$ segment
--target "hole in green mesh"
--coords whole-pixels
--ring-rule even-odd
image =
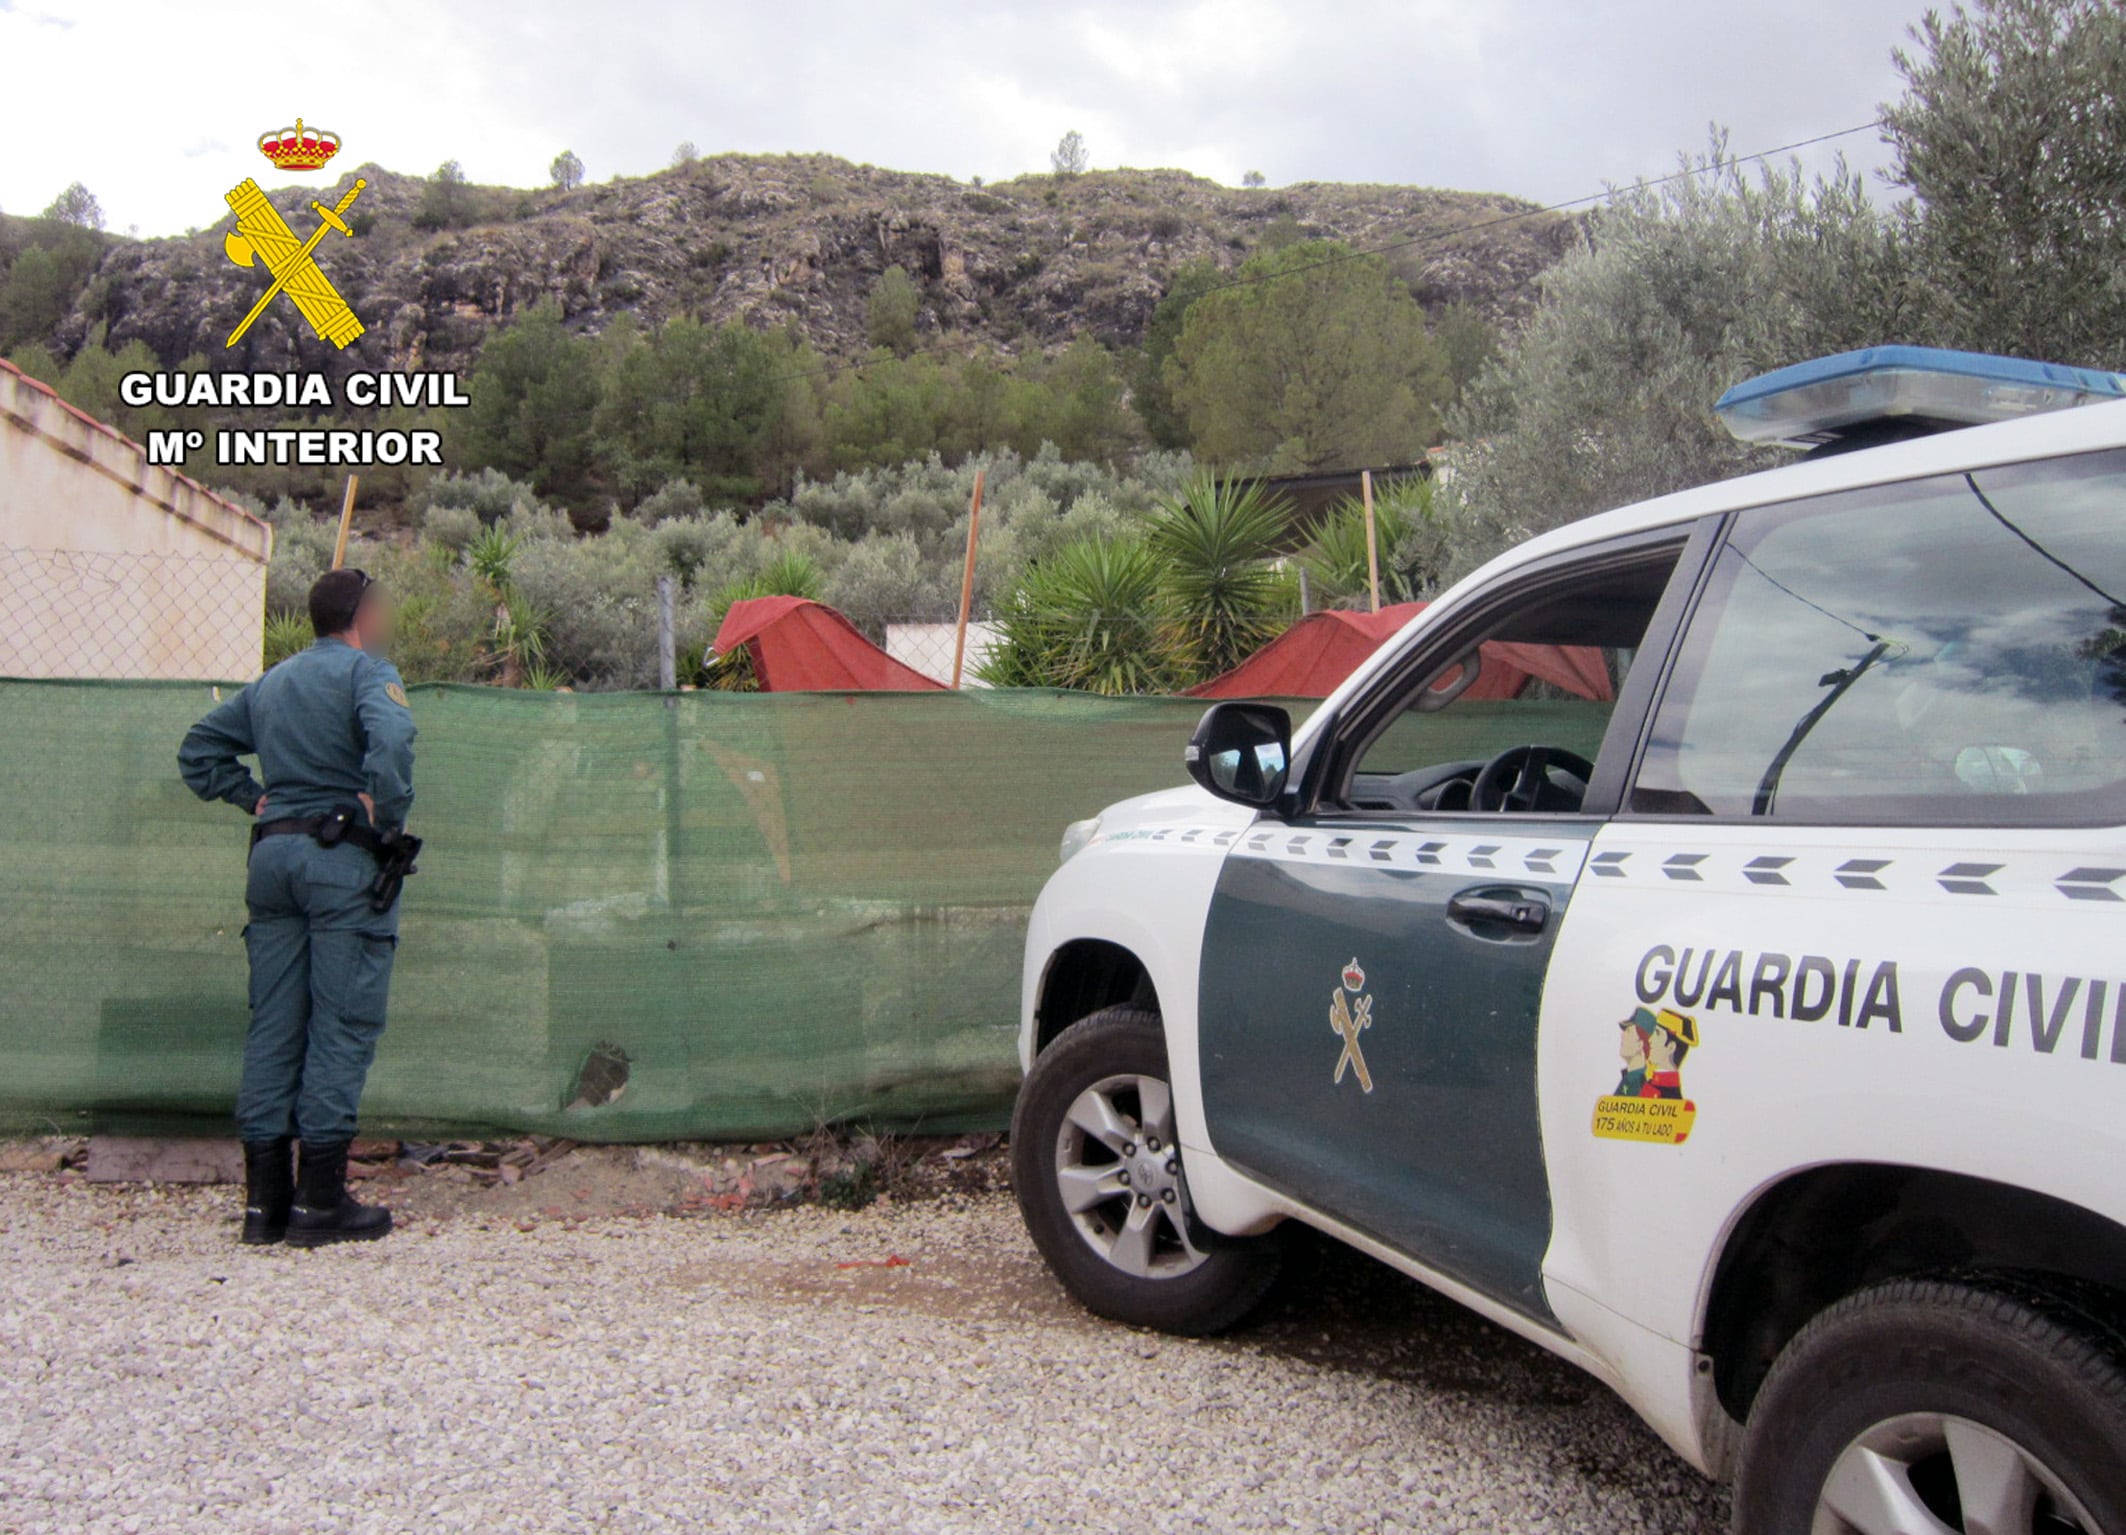
[[[573,1097],[564,1107],[571,1109],[597,1108],[612,1103],[620,1097],[627,1087],[630,1073],[630,1058],[625,1050],[617,1044],[602,1042],[592,1048],[578,1072]]]

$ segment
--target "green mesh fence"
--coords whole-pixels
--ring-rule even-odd
[[[782,1136],[841,1119],[940,1130],[1004,1124],[1016,1076],[1014,1045],[1023,926],[1066,823],[1123,796],[1181,782],[1180,750],[1201,703],[1013,692],[918,695],[553,695],[439,685],[412,690],[419,730],[415,827],[429,844],[407,893],[388,1031],[364,1103],[365,1127],[403,1133],[529,1131],[600,1140]],[[196,803],[175,776],[176,743],[214,697],[200,684],[0,682],[0,755],[10,792],[0,800],[0,1130],[225,1129],[246,1018],[242,894],[246,821],[232,809]]]

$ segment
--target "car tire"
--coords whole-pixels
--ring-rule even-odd
[[[1088,1310],[1115,1321],[1185,1335],[1213,1334],[1233,1326],[1255,1308],[1277,1278],[1283,1244],[1279,1232],[1235,1240],[1209,1230],[1193,1214],[1179,1144],[1174,1140],[1170,1078],[1160,1015],[1145,1009],[1123,1006],[1100,1011],[1069,1027],[1037,1058],[1018,1095],[1011,1131],[1014,1190],[1028,1230],[1051,1270]]]
[[[1749,1414],[1735,1491],[1734,1535],[1876,1535],[1877,1531],[1993,1532],[1997,1535],[2115,1535],[2126,1532],[2126,1349],[2103,1305],[2008,1276],[1897,1280],[1857,1292],[1822,1312],[1781,1352]]]

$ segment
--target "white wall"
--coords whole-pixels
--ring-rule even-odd
[[[956,624],[949,622],[931,623],[889,623],[886,627],[886,651],[892,658],[942,683],[951,684]],[[962,687],[987,687],[974,674],[979,664],[999,638],[996,626],[987,622],[969,622],[962,678]]]
[[[148,465],[141,447],[69,407],[43,387],[0,363],[0,676],[248,680],[260,671],[266,566],[272,548],[270,527],[169,469]]]

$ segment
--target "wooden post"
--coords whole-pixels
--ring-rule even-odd
[[[1361,476],[1368,563],[1371,611],[1377,613],[1381,607],[1377,539],[1371,471],[1363,470]]]
[[[961,687],[976,561],[977,541],[985,475],[986,471],[978,467],[973,485],[969,530],[955,642],[951,686],[955,691]]]
[[[343,567],[351,528],[351,519],[357,491],[358,476],[350,473],[346,482],[333,559],[331,568],[336,570]]]

